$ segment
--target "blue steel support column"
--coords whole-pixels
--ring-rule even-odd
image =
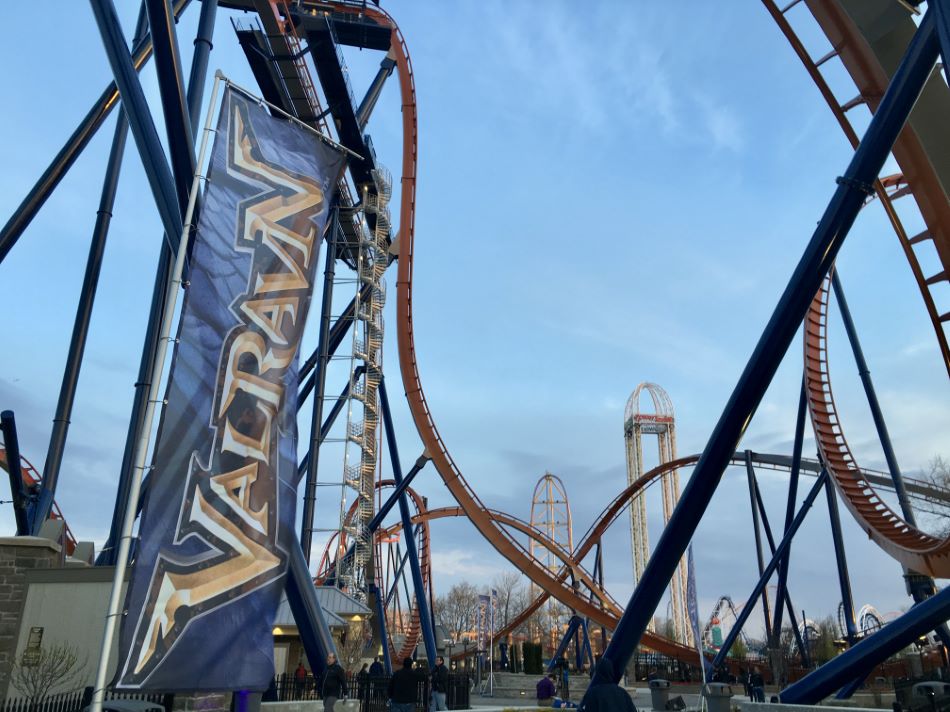
[[[776,598],[776,607],[781,609],[783,600],[788,611],[789,619],[792,629],[802,655],[802,662],[805,667],[810,667],[810,662],[807,647],[803,645],[801,633],[798,629],[798,623],[796,619],[793,606],[788,588],[786,586],[782,598]],[[776,552],[776,546],[757,481],[753,475],[753,483],[756,503],[762,520],[771,555],[774,556]],[[781,632],[776,633],[773,628],[773,634],[778,638]],[[780,560],[787,560],[787,555]]]
[[[350,390],[349,379],[341,391],[335,402],[333,407],[321,426],[318,443],[322,444],[328,435],[330,429],[342,410],[349,396]],[[298,468],[298,478],[303,476],[309,466],[310,452],[308,449]],[[354,370],[354,381],[360,377],[365,369],[365,366],[361,365]]]
[[[331,357],[340,345],[353,320],[356,300],[354,296],[345,309],[337,318],[330,330],[329,337],[329,353]],[[307,378],[299,393],[299,401],[301,402],[306,399],[314,387],[316,374],[314,369],[318,361],[319,353],[317,348],[311,355],[300,367],[299,379]],[[369,285],[365,285],[361,291],[360,296],[361,300],[369,296]]]
[[[756,488],[755,475],[751,460],[752,454],[750,450],[745,450],[745,461],[754,531],[754,538],[759,575],[762,576],[764,569],[764,560],[762,548],[759,513],[759,509],[756,505]],[[767,588],[762,589],[762,605],[765,624],[766,640],[772,639],[771,619]],[[776,605],[781,606],[780,600]]]
[[[928,6],[934,9],[943,67],[949,67],[948,61],[950,61],[950,4],[945,0],[931,0]]]
[[[837,565],[838,575],[845,615],[847,640],[849,645],[853,645],[857,639],[857,633],[855,625],[853,599],[847,563],[844,547],[836,492],[834,486],[828,486],[826,490],[831,527]]]
[[[361,129],[365,127],[381,93],[383,87],[386,81],[393,71],[396,65],[395,59],[388,53],[381,62],[380,67],[358,108],[356,114],[357,121]]]
[[[159,317],[164,307],[165,287],[172,260],[172,253],[167,235],[163,241],[154,283],[149,317],[135,390],[121,469],[109,537],[97,560],[98,565],[115,565],[115,545],[119,532],[122,514],[125,510],[129,492],[135,436],[142,424],[149,384],[148,379],[155,353]],[[203,85],[206,78],[193,67],[190,81],[197,82],[198,88],[189,86],[189,102],[193,102],[200,107]],[[210,50],[210,35],[213,23],[213,14],[203,9],[199,24],[198,36],[208,38],[208,50]],[[195,64],[203,64],[207,68],[207,55],[199,44],[195,53]],[[201,112],[195,111],[195,117]],[[143,487],[143,496],[147,490]]]
[[[304,500],[300,539],[306,559],[310,561],[320,446],[323,439],[321,430],[329,353],[329,337],[335,269],[339,231],[339,208],[335,207],[331,215],[330,228],[326,242],[326,258],[323,283],[317,365],[314,373],[315,386],[312,410],[309,455],[306,473]]]
[[[326,657],[330,653],[336,654],[335,644],[316,595],[313,581],[299,542],[295,542],[290,548],[285,588],[288,600],[308,659],[315,674],[325,668]]]
[[[193,135],[197,133],[200,114],[207,74],[209,56],[213,46],[212,41],[218,0],[202,0],[198,27],[194,43],[194,50],[187,91],[187,104],[190,117],[190,128]]]
[[[4,437],[4,446],[10,485],[12,502],[16,526],[16,536],[25,536],[31,534],[27,508],[27,503],[23,495],[22,473],[20,466],[20,456],[14,412],[7,410],[0,413],[0,429]]]
[[[422,577],[408,503],[408,497],[404,492],[399,501],[399,505],[414,587],[416,603],[419,609],[419,618],[429,667],[434,666],[437,651],[425,587]],[[395,432],[385,384],[385,378],[381,377],[379,387],[379,396],[387,442],[389,449],[394,480],[398,488],[403,479],[396,441]]]
[[[43,470],[43,480],[34,523],[34,535],[38,534],[39,529],[49,516],[54,500],[77,386],[109,228],[111,221],[118,180],[129,127],[124,112],[120,109],[108,163],[98,211],[73,328],[46,458]]]
[[[418,458],[416,462],[400,483],[383,503],[368,525],[368,530],[374,534],[385,518],[409,487],[416,476],[430,459],[423,455]],[[344,565],[348,564],[355,551],[355,544],[350,544],[343,558]],[[335,576],[335,566],[330,568],[328,576]],[[433,623],[433,631],[436,624]]]
[[[792,526],[777,547],[775,553],[765,569],[745,604],[739,613],[736,621],[711,664],[714,669],[720,666],[731,648],[754,607],[754,602],[761,594],[775,570],[781,557],[786,551],[798,529],[801,525],[822,487],[827,485],[829,477],[827,472],[823,470],[807,496],[793,522]]]
[[[596,547],[594,570],[595,580],[602,588],[604,585],[603,563],[602,556],[602,544],[599,540]],[[600,626],[601,644],[601,651],[605,650],[608,643],[606,629],[604,626]],[[594,594],[591,590],[591,600],[594,601]]]
[[[591,685],[616,683],[644,632],[666,588],[716,489],[727,466],[808,309],[809,305],[833,262],[893,144],[933,67],[938,50],[933,18],[929,11],[924,17],[844,176],[838,179],[838,186],[737,384],[675,509],[619,622],[605,655],[613,663],[614,673],[609,679],[600,670],[595,674]]]
[[[573,640],[574,636],[577,631],[580,624],[581,620],[577,615],[573,615],[570,620],[567,628],[556,650],[549,661],[546,672],[550,673],[554,670],[557,662],[564,654]]]
[[[852,680],[865,677],[874,667],[950,617],[950,588],[946,588],[927,600],[917,604],[901,616],[848,650],[837,656],[783,691],[781,697],[782,703],[795,704],[815,704]]]
[[[184,86],[180,54],[174,20],[168,0],[145,0],[153,42],[156,69],[172,169],[178,196],[178,205],[186,205],[188,194],[195,171],[194,139],[188,103]]]
[[[164,154],[163,149],[130,55],[122,40],[120,24],[112,0],[90,0],[115,79],[118,87],[158,210],[167,239],[176,251],[182,228],[182,209],[177,197],[174,181]]]
[[[382,523],[385,517],[412,483],[415,477],[423,468],[430,459],[425,455],[421,455],[416,461],[408,473],[404,476],[402,481],[383,503],[369,525],[369,529],[374,532]]]
[[[4,259],[69,169],[104,122],[112,110],[119,102],[119,92],[113,81],[105,89],[10,218],[0,231],[0,263]],[[140,70],[151,55],[152,45],[150,36],[146,35],[134,48],[132,60],[136,70]],[[175,8],[177,18],[191,0],[177,0]]]
[[[916,520],[906,490],[900,469],[883,416],[870,373],[837,271],[832,273],[832,286],[865,392],[875,426],[894,485],[903,516],[907,522],[916,527]]]
[[[371,584],[369,590],[375,601],[375,611],[380,628],[380,640],[382,641],[383,659],[385,671],[387,675],[391,675],[393,671],[388,642],[388,637],[385,613],[379,589],[375,584]]]
[[[42,473],[42,488],[34,517],[35,535],[48,517],[53,504],[77,386],[106,243],[107,239],[128,132],[128,123],[124,111],[120,108],[106,170],[98,209],[73,328],[46,458]],[[135,46],[147,30],[144,3],[141,7],[132,45]]]
[[[785,520],[783,532],[787,532],[794,516],[797,496],[805,426],[807,414],[807,401],[803,377],[796,423]],[[777,597],[782,598],[786,590],[790,563],[790,550],[783,558],[779,568],[777,587]],[[778,646],[782,625],[782,618],[783,608],[779,605],[775,610],[772,629],[775,640],[770,642],[770,647]]]
[[[400,562],[394,571],[393,576],[393,582],[388,591],[385,598],[385,605],[389,606],[393,598],[398,591],[398,586],[402,578],[402,574],[405,567],[409,560],[408,554],[404,556],[401,555],[398,543],[396,545],[394,558]],[[417,536],[419,524],[413,531],[413,536]]]
[[[837,270],[832,273],[832,285],[862,382],[877,432],[894,485],[903,518],[912,526],[917,527],[915,515],[906,490],[902,475],[870,374],[868,367]],[[933,578],[908,569],[905,573],[905,580],[908,591],[917,603],[933,594],[936,589]],[[936,630],[945,648],[950,648],[950,629],[945,625],[940,625]]]

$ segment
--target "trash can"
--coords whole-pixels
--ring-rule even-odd
[[[651,694],[652,709],[655,710],[665,711],[669,696],[670,681],[662,679],[655,679],[648,682]]]
[[[731,706],[731,698],[733,695],[730,684],[718,682],[710,682],[703,686],[702,695],[706,699],[709,712],[730,712]]]

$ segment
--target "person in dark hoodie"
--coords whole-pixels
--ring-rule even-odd
[[[443,656],[436,656],[436,665],[431,674],[432,705],[430,710],[448,710],[446,699],[448,690],[448,679],[449,674],[444,662]]]
[[[403,667],[395,672],[389,681],[388,694],[391,705],[391,712],[413,712],[417,699],[419,680],[412,668],[413,662],[412,657],[406,657],[403,662]]]
[[[323,699],[325,712],[332,712],[334,708],[336,701],[341,698],[345,699],[347,694],[347,689],[346,676],[342,667],[337,661],[336,655],[330,652],[327,656],[327,666],[323,674],[321,686],[321,698]]]
[[[629,694],[625,689],[615,684],[602,684],[594,687],[590,687],[584,697],[579,707],[579,712],[638,712]],[[613,679],[613,667],[611,661],[603,656],[598,663],[595,675],[608,679]]]

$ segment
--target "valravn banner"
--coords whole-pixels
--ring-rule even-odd
[[[270,115],[262,105],[229,88],[224,94],[188,275],[189,279],[148,486],[122,624],[115,687],[122,690],[266,690],[274,672],[272,626],[284,584],[289,550],[295,543],[297,353],[306,320],[319,253],[334,186],[343,162],[342,153],[302,126]]]

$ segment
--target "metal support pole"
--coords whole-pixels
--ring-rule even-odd
[[[924,17],[865,134],[835,192],[742,374],[666,527],[628,604],[605,654],[611,660],[614,672],[609,678],[599,669],[590,686],[616,683],[640,640],[740,441],[823,279],[834,260],[892,146],[932,69],[937,56],[937,44],[933,19],[929,11]]]
[[[375,532],[379,527],[389,512],[409,487],[417,474],[421,471],[429,459],[424,453],[416,461],[413,466],[400,483],[383,503],[376,514],[370,522],[368,527],[371,532]]]
[[[133,135],[139,151],[167,239],[171,242],[171,248],[177,250],[179,236],[182,231],[182,207],[176,197],[175,184],[131,57],[121,37],[121,26],[112,0],[90,0],[115,79],[120,91]]]
[[[381,93],[383,87],[386,81],[393,71],[396,65],[395,59],[390,51],[381,62],[379,69],[356,112],[356,119],[358,124],[361,129],[365,127]]]
[[[900,469],[883,416],[869,370],[840,280],[837,269],[832,273],[832,286],[853,353],[875,426],[894,485],[904,519],[911,525],[916,527],[916,520],[904,483]]]
[[[579,624],[578,629],[575,633],[573,642],[575,651],[575,666],[577,670],[580,670],[582,666],[582,651],[580,639],[580,626]],[[579,619],[582,624],[584,619]]]
[[[330,429],[343,409],[349,396],[350,390],[350,381],[348,380],[337,398],[331,411],[327,416],[320,430],[319,441],[321,445],[328,435]],[[302,476],[306,472],[309,465],[310,451],[308,450],[298,467],[298,478]],[[354,371],[354,381],[360,377],[365,369],[365,365],[359,365]]]
[[[99,129],[112,110],[119,102],[119,91],[113,81],[105,89],[21,203],[0,232],[0,264],[65,175]],[[135,69],[140,70],[151,56],[152,50],[151,36],[145,35],[144,39],[135,45],[132,60]],[[175,9],[177,19],[191,0],[176,0]]]
[[[194,139],[184,85],[180,54],[174,20],[168,0],[145,0],[153,42],[156,69],[173,176],[178,198],[178,205],[184,205],[187,201],[188,189],[195,170]]]
[[[356,298],[354,296],[345,309],[337,318],[330,330],[329,337],[329,351],[330,357],[334,354],[341,343],[354,319]],[[301,366],[299,378],[303,379],[310,375],[300,392],[300,400],[305,399],[313,389],[314,381],[313,371],[318,361],[319,351],[319,343],[317,348]],[[361,301],[369,297],[370,285],[363,285],[359,297]]]
[[[745,461],[754,531],[754,538],[759,575],[762,576],[764,571],[764,560],[762,548],[759,513],[756,501],[756,486],[754,469],[752,463],[752,454],[750,450],[745,450]],[[772,638],[771,617],[767,589],[763,587],[762,594],[762,605],[764,616],[766,636],[767,641]],[[777,605],[781,605],[780,601]]]
[[[402,556],[397,542],[395,554],[395,558],[399,560],[399,564],[394,571],[393,576],[393,583],[386,595],[385,602],[386,606],[389,606],[398,590],[398,586],[404,569],[409,560],[408,554]],[[418,535],[419,531],[419,524],[413,529],[412,536]]]
[[[187,104],[192,134],[197,132],[210,53],[213,48],[212,40],[218,0],[202,0],[198,27],[194,43],[194,49],[187,90]]]
[[[31,532],[27,512],[27,504],[23,490],[22,473],[20,465],[20,454],[14,412],[7,410],[0,413],[0,425],[4,438],[4,446],[16,527],[16,536],[28,536]]]
[[[130,491],[130,482],[132,475],[132,458],[136,432],[142,427],[149,381],[148,377],[151,372],[157,346],[157,329],[164,306],[165,288],[172,262],[172,254],[167,236],[162,243],[151,300],[149,316],[135,389],[127,436],[109,536],[97,560],[97,565],[114,565],[116,561],[116,546],[122,514],[126,509]],[[210,38],[210,28],[206,27],[202,31],[201,24],[209,20],[203,3],[203,9],[199,24],[199,36],[206,34]],[[200,104],[201,89],[189,86],[189,100]],[[205,78],[193,68],[191,81],[203,86]],[[201,62],[201,45],[196,50],[195,59],[197,64]]]
[[[333,638],[316,595],[314,583],[306,560],[298,541],[293,544],[289,553],[288,568],[285,589],[290,607],[299,632],[307,657],[315,676],[326,667],[325,663],[328,653],[337,654]]]
[[[317,366],[314,373],[315,381],[315,390],[312,408],[309,454],[306,478],[303,510],[300,539],[305,557],[310,561],[320,446],[323,439],[321,430],[329,353],[329,336],[339,228],[339,209],[335,207],[332,212],[326,247],[326,257],[323,284]]]
[[[389,649],[387,627],[385,612],[378,587],[374,584],[370,584],[369,590],[375,601],[375,610],[380,629],[380,638],[382,645],[384,668],[387,675],[392,675],[392,662]]]
[[[846,628],[846,634],[849,645],[853,645],[857,639],[857,634],[854,617],[854,608],[850,580],[844,547],[836,492],[834,486],[828,486],[826,490],[832,535],[836,558],[838,575],[844,609]]]
[[[790,623],[800,650],[805,651],[802,656],[803,663],[807,668],[810,664],[809,655],[806,648],[804,648],[801,633],[798,629],[798,624],[787,585],[781,598],[776,598],[776,608],[781,608],[783,600],[788,613]],[[756,478],[753,479],[755,499],[769,546],[770,554],[774,557],[776,550],[775,542]],[[780,638],[780,632],[773,630],[773,634],[776,638]],[[787,560],[787,554],[780,560]]]
[[[603,563],[602,548],[602,542],[598,541],[596,547],[594,570],[595,580],[603,589],[604,583]],[[605,650],[608,643],[606,629],[604,626],[600,626],[601,646],[601,651]],[[594,601],[594,592],[591,590],[591,600]]]
[[[874,667],[950,617],[950,587],[928,599],[915,605],[907,612],[872,635],[865,638],[853,647],[820,666],[813,672],[784,690],[781,696],[782,704],[816,704],[839,688],[855,679],[866,677]]]
[[[34,534],[38,534],[40,528],[49,516],[54,500],[77,386],[106,244],[129,127],[124,109],[120,108],[103,182],[102,190],[69,347],[45,463],[42,471],[43,477],[42,487],[34,518]],[[147,30],[144,2],[139,14],[132,45],[136,45]]]
[[[588,622],[583,618],[580,625],[582,634],[583,648],[581,652],[582,659],[588,661],[593,668],[594,664],[594,660],[590,638]]]
[[[48,518],[55,496],[77,386],[108,233],[128,130],[124,112],[120,109],[105,177],[76,313],[51,434],[43,472],[43,480],[34,523],[34,536]]]
[[[146,465],[155,406],[160,400],[160,384],[167,348],[159,348],[153,363],[146,408],[142,427],[136,439],[133,474],[131,478],[130,494],[122,520],[122,529],[118,544],[118,550],[95,681],[91,712],[102,712],[108,668],[115,630],[120,613],[121,593],[127,568],[129,551],[142,478]],[[196,171],[193,179],[179,243],[181,247],[178,251],[174,267],[167,285],[158,343],[166,347],[170,339],[177,301],[181,287],[181,280],[187,247],[193,228],[191,223],[201,180],[207,178]],[[214,84],[201,142],[198,166],[203,164],[212,130],[214,107],[220,82],[223,77],[219,74]]]
[[[876,429],[894,485],[903,518],[912,526],[917,527],[916,519],[880,406],[867,364],[838,273],[837,268],[832,275],[832,285],[862,382]],[[917,603],[935,592],[935,585],[932,578],[911,570],[905,570],[905,579],[908,591]],[[946,649],[950,646],[950,630],[945,624],[938,627],[936,631]],[[946,3],[942,7],[946,12]]]
[[[782,539],[770,561],[763,572],[747,601],[738,614],[737,619],[712,662],[713,669],[718,668],[723,662],[752,611],[756,600],[774,572],[780,558],[784,554],[805,518],[814,501],[820,492],[822,487],[827,485],[829,477],[827,471],[823,470],[805,499],[789,530]]]
[[[411,519],[407,495],[403,493],[399,501],[403,530],[406,535],[406,545],[415,592],[416,604],[419,610],[419,619],[422,630],[428,666],[434,666],[437,650],[424,583],[422,577]],[[403,479],[396,441],[395,430],[392,419],[384,377],[381,377],[378,391],[387,442],[389,448],[393,478],[398,488]]]
[[[950,60],[950,7],[946,0],[932,0],[929,6],[933,8],[936,14],[936,22],[942,60],[944,68],[950,67],[948,63]]]
[[[577,631],[582,619],[575,615],[570,618],[569,624],[552,657],[549,662],[546,672],[548,673],[553,672],[558,661],[564,654],[573,640],[574,636]]]
[[[783,532],[787,532],[794,516],[802,457],[803,442],[807,413],[807,399],[803,377],[795,431],[786,512]],[[783,598],[786,590],[790,563],[790,556],[791,548],[783,558],[779,568],[777,588],[777,595],[779,599]],[[777,606],[774,613],[774,619],[772,629],[775,640],[770,642],[770,648],[778,645],[782,627],[783,606]]]
[[[134,387],[133,403],[127,431],[127,437],[121,466],[109,536],[96,561],[97,565],[117,565],[117,545],[123,514],[126,510],[131,493],[131,482],[133,475],[133,463],[136,435],[143,426],[147,406],[148,394],[151,384],[150,375],[153,371],[155,355],[159,345],[157,326],[165,307],[166,292],[165,288],[171,267],[171,252],[167,240],[163,240],[161,247],[151,300],[149,317],[138,374]]]

